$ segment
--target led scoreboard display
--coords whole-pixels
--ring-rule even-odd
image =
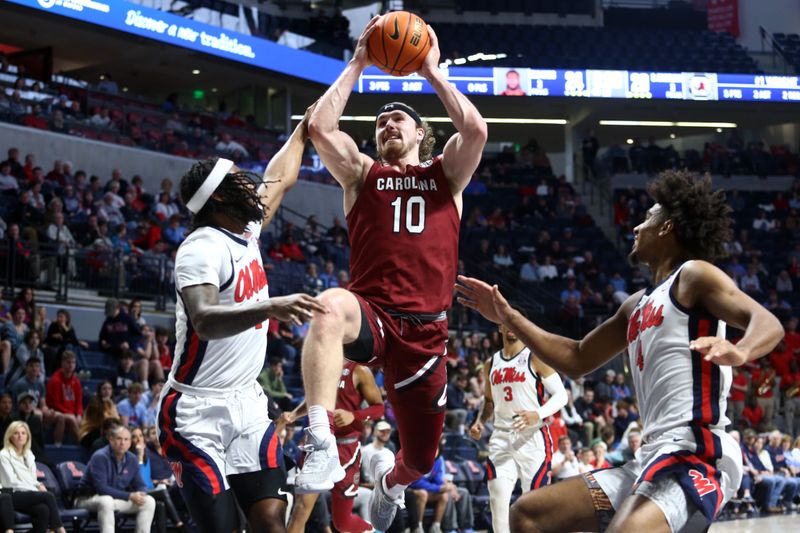
[[[579,70],[516,68],[452,67],[446,70],[448,80],[464,94],[481,95],[547,96],[599,98],[748,101],[800,102],[800,77],[747,74],[690,73],[684,72],[677,73],[619,70]],[[387,75],[375,68],[368,68],[360,78],[356,90],[361,93],[428,94],[435,92],[423,78],[416,75],[400,78]]]

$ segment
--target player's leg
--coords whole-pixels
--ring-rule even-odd
[[[373,531],[373,527],[359,516],[353,513],[354,498],[345,496],[341,491],[334,490],[331,492],[332,504],[332,522],[334,527],[337,531],[341,531],[349,533],[360,533]]]
[[[281,464],[279,467],[249,473],[229,475],[228,480],[238,503],[245,514],[250,528],[254,531],[284,532],[287,501],[286,472]]]
[[[550,484],[551,480],[551,468],[553,449],[553,443],[549,428],[545,426],[534,433],[528,441],[522,446],[515,445],[512,453],[521,483],[522,491],[525,492],[541,488]]]
[[[496,429],[490,437],[488,448],[489,454],[486,465],[492,522],[493,530],[497,532],[509,532],[509,512],[512,494],[518,478],[518,469],[511,452],[512,433]]]
[[[335,288],[324,292],[318,297],[328,309],[328,313],[315,313],[304,343],[301,360],[310,427],[307,436],[308,455],[295,481],[298,492],[317,492],[331,489],[334,483],[342,478],[343,472],[340,466],[334,438],[331,432],[333,410],[335,406],[337,388],[343,365],[344,345],[358,341],[362,330],[366,328],[367,340],[371,339],[371,331],[362,316],[362,309],[355,295],[343,289]],[[372,357],[370,353],[364,355],[366,360]]]
[[[573,477],[549,486],[523,494],[511,507],[510,520],[510,531],[516,533],[541,533],[548,532],[557,533],[581,531],[586,532],[601,531],[598,524],[597,511],[604,507],[613,513],[613,508],[602,490],[598,487],[591,492],[586,482],[582,477]]]
[[[619,533],[633,531],[646,531],[650,533],[671,533],[671,529],[666,517],[659,506],[654,502],[645,496],[634,494],[625,500],[607,529],[607,533]]]
[[[304,533],[306,524],[311,514],[318,495],[317,493],[309,493],[307,494],[299,494],[295,497],[291,512],[291,516],[286,529],[287,533]]]

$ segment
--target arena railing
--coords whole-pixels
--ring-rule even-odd
[[[169,257],[162,253],[146,252],[142,254],[126,252],[120,249],[92,247],[88,248],[72,248],[62,245],[24,240],[17,241],[5,239],[0,242],[0,279],[6,296],[13,294],[19,287],[31,287],[54,292],[56,301],[68,302],[70,290],[79,289],[96,292],[98,297],[133,298],[153,300],[156,310],[165,310],[168,297],[175,294],[172,273],[174,265]]]

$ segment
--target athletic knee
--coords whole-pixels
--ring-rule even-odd
[[[546,529],[536,526],[544,522],[537,519],[541,513],[535,502],[526,501],[524,507],[519,500],[510,507],[509,521],[511,533],[544,533]]]
[[[334,288],[324,291],[318,298],[328,311],[327,313],[315,313],[311,326],[315,325],[319,328],[341,328],[349,322],[355,319],[360,311],[358,303],[353,294],[341,288]]]

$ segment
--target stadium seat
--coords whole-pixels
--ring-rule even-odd
[[[76,532],[81,530],[84,525],[90,520],[90,513],[84,509],[75,509],[65,505],[64,496],[62,489],[62,485],[51,469],[43,463],[37,462],[37,478],[48,490],[54,494],[57,503],[59,507],[59,512],[61,520],[64,524],[72,524],[72,530]]]

